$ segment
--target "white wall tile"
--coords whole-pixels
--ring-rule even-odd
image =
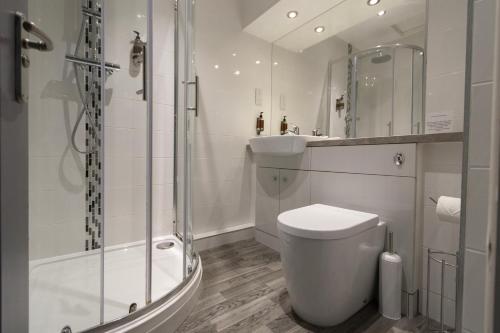
[[[465,82],[465,74],[464,70],[459,72],[455,72],[443,74],[439,76],[428,76],[426,84],[426,108],[427,122],[430,118],[429,115],[433,113],[443,113],[448,115],[452,121],[451,127],[451,131],[457,131],[459,132],[463,130],[463,116],[464,104]],[[430,134],[435,132],[426,124],[426,133]]]
[[[493,84],[489,83],[487,84],[472,85],[471,94],[469,148],[469,165],[473,167],[484,167],[489,165],[490,159],[490,151],[485,144],[490,142],[491,138],[491,123],[492,101],[492,96]]]
[[[495,0],[476,0],[474,4],[473,33],[472,60],[472,66],[471,79],[472,83],[491,81],[493,77],[494,46],[495,20]]]
[[[440,295],[431,291],[429,294],[429,317],[439,323],[441,313],[440,304]],[[449,327],[455,327],[455,301],[448,298],[444,298],[444,316],[444,323]],[[420,295],[421,295],[420,300],[421,309],[421,313],[426,314],[427,295],[426,292],[428,290],[422,289]],[[435,323],[433,327],[439,328],[439,324]]]
[[[456,223],[443,222],[439,220],[436,214],[436,206],[425,205],[424,208],[424,219],[423,246],[431,248],[451,252],[453,253],[457,251],[459,246],[459,237],[460,225]]]
[[[465,255],[464,280],[464,296],[463,319],[463,328],[476,333],[484,332],[484,303],[485,297],[484,293],[486,264],[486,258],[485,254],[471,250],[466,250]]]
[[[465,89],[465,58],[467,11],[467,0],[428,0],[427,34],[426,103],[425,107],[426,119],[430,120],[430,114],[437,113],[443,113],[448,115],[452,122],[451,129],[445,131],[463,131],[463,105]],[[430,126],[426,123],[426,133],[437,132],[432,130]]]
[[[81,108],[72,64],[61,62],[65,54],[74,50],[82,17],[80,8],[76,0],[59,4],[49,3],[55,10],[47,11],[45,1],[30,1],[30,18],[40,24],[54,40],[55,50],[49,54],[33,57],[30,70],[34,74],[30,77],[31,99],[29,107],[30,171],[30,244],[34,258],[47,257],[84,250],[85,231],[85,157],[75,152],[70,145],[71,132]],[[107,77],[105,85],[104,136],[105,152],[104,175],[106,204],[105,209],[108,236],[109,245],[144,238],[145,219],[146,135],[146,105],[138,91],[143,88],[142,71],[131,71],[130,52],[134,35],[133,30],[140,30],[143,40],[147,40],[146,25],[147,1],[111,0],[107,5],[105,48],[106,60],[119,64],[122,69]],[[162,217],[155,219],[155,232],[171,231],[171,218],[163,218],[172,215],[172,202],[173,139],[174,131],[173,106],[155,103],[153,109],[155,139],[155,156],[163,157],[155,162],[154,182],[164,190],[155,192],[167,201],[160,206]],[[173,68],[174,15],[172,3],[168,1],[155,1],[154,28],[157,32],[154,47],[155,78],[156,92],[161,94],[159,102],[173,104]],[[85,116],[77,130],[76,141],[80,149],[85,149]],[[66,238],[47,242],[47,236],[52,233],[56,236],[63,234]],[[53,20],[56,16],[63,20]]]
[[[428,23],[427,50],[428,64],[427,70],[431,77],[434,77],[449,73],[460,72],[464,72],[465,68],[466,24],[467,16],[467,0],[430,0],[428,3]]]
[[[444,296],[450,300],[456,300],[456,277],[457,269],[447,265],[445,271]],[[441,264],[431,260],[430,291],[439,296],[441,295]],[[424,247],[422,250],[422,258],[423,262],[422,271],[422,290],[428,290],[427,277],[427,254],[428,248]],[[438,259],[438,260],[445,259],[448,264],[457,265],[456,257],[445,255],[435,254],[432,256]],[[436,300],[430,299],[430,302],[432,303]],[[435,304],[430,305],[434,306]]]
[[[486,233],[488,217],[488,210],[489,178],[489,169],[470,169],[468,176],[467,205],[466,246],[472,249],[482,251],[486,251]]]

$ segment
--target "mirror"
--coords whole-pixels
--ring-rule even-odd
[[[313,2],[305,0],[282,1],[277,2],[245,27],[245,31],[272,43],[271,135],[282,134],[281,122],[285,116],[289,128],[294,125],[300,128],[300,134],[318,134],[333,137],[370,137],[463,131],[463,106],[465,83],[465,56],[467,0],[446,1],[440,0],[318,0]]]

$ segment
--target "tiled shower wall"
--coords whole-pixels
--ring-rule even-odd
[[[64,56],[74,50],[81,20],[80,1],[61,1],[59,5],[46,1],[30,1],[30,18],[47,32],[54,40],[55,48],[53,52],[36,54],[31,60],[29,119],[30,161],[30,259],[38,259],[85,251],[85,157],[75,152],[70,145],[71,132],[81,106],[74,81],[73,66],[64,61]],[[130,66],[130,52],[134,36],[133,29],[141,32],[143,40],[147,40],[146,1],[110,0],[107,4],[105,47],[106,60],[121,65],[121,70],[108,77],[106,84],[104,119],[105,164],[104,177],[105,193],[104,200],[106,246],[145,240],[146,125],[146,103],[137,92],[142,89],[142,72],[135,73]],[[174,14],[172,1],[155,0],[154,5],[154,37],[153,148],[153,220],[154,236],[164,235],[172,232],[173,171],[174,131],[173,104]],[[85,147],[84,130],[82,125],[78,130],[77,143],[80,148]]]

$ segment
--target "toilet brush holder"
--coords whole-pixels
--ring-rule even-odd
[[[446,268],[457,269],[458,265],[450,263],[452,260],[456,262],[457,254],[443,251],[439,251],[428,249],[427,272],[426,309],[426,326],[428,332],[445,333],[450,333],[456,330],[452,328],[446,327],[444,321],[444,298],[446,278]],[[434,326],[431,322],[429,306],[429,301],[431,281],[431,273],[432,263],[436,263],[440,268],[441,272],[440,277],[441,282],[440,295],[440,315],[439,326]]]

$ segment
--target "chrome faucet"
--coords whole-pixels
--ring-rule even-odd
[[[287,129],[287,133],[290,134],[298,135],[300,134],[300,130],[298,126],[294,124],[294,125],[291,126],[291,129]]]

